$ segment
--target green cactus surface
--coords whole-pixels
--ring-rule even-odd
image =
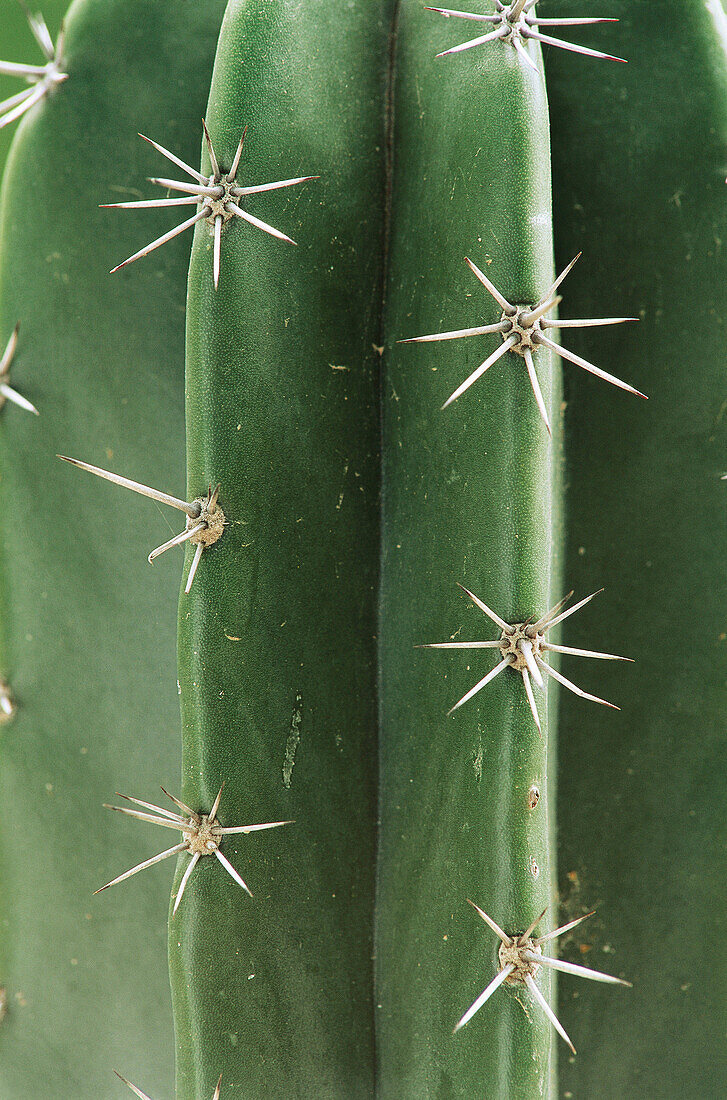
[[[704,1099],[721,1095],[727,1074],[724,1045],[726,966],[718,945],[724,936],[725,747],[727,496],[727,425],[724,417],[727,274],[723,244],[727,231],[727,23],[720,3],[663,1],[598,5],[619,18],[618,42],[630,65],[585,70],[576,86],[566,58],[554,52],[546,63],[552,118],[557,255],[562,262],[579,249],[600,251],[595,268],[584,267],[574,288],[573,311],[628,308],[642,319],[635,333],[614,332],[607,343],[583,332],[574,350],[629,378],[651,395],[646,411],[595,385],[566,387],[568,582],[579,587],[594,573],[606,588],[599,639],[637,659],[627,678],[604,669],[603,692],[623,707],[617,719],[595,707],[585,725],[578,701],[562,695],[558,812],[564,917],[586,902],[600,911],[566,953],[570,959],[628,974],[635,988],[623,998],[593,984],[584,998],[566,978],[560,984],[560,1019],[580,1039],[578,1059],[562,1062],[561,1087],[576,1096]],[[543,3],[544,14],[579,15],[582,4]],[[586,620],[574,619],[569,642],[584,645]]]
[[[725,1081],[724,842],[727,433],[723,384],[727,186],[727,13],[716,0],[549,0],[469,0],[474,12],[425,7],[423,0],[74,0],[61,62],[69,75],[18,122],[0,193],[0,351],[20,321],[11,375],[0,374],[0,747],[0,1097],[114,1098],[128,1088],[142,1100],[528,1100],[717,1099]],[[33,37],[9,20],[0,56],[33,62]],[[109,487],[56,461],[57,452],[116,483]],[[186,513],[182,531],[163,503]],[[0,99],[18,90],[5,74]]]
[[[521,985],[503,990],[467,1028],[453,1037],[455,1023],[496,973],[496,937],[470,907],[469,898],[508,930],[523,931],[554,898],[549,777],[555,770],[553,732],[544,712],[542,738],[536,729],[520,675],[509,669],[449,717],[447,711],[501,659],[498,650],[414,650],[421,643],[498,638],[501,633],[456,584],[464,585],[511,624],[538,617],[561,597],[558,555],[560,416],[560,365],[545,348],[537,352],[538,369],[556,437],[551,441],[540,417],[522,357],[510,351],[449,407],[441,407],[458,385],[503,341],[499,334],[435,343],[397,345],[396,339],[498,322],[502,311],[464,262],[468,255],[512,303],[533,305],[553,282],[551,195],[547,104],[543,77],[498,43],[464,59],[434,57],[453,40],[446,26],[406,1],[400,8],[397,40],[393,143],[393,182],[383,382],[383,556],[381,602],[381,833],[377,903],[377,1017],[382,1097],[537,1095],[550,1073],[551,1025]],[[504,850],[487,838],[503,837]]]

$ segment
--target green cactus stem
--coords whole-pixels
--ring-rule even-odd
[[[200,197],[188,295],[187,421],[189,493],[217,481],[229,528],[202,562],[191,598],[180,603],[179,650],[186,802],[202,811],[220,782],[247,782],[259,813],[296,818],[299,827],[262,850],[269,877],[265,907],[231,910],[224,875],[210,862],[188,881],[181,864],[175,888],[188,891],[169,933],[178,1051],[178,1096],[202,1096],[223,1062],[223,1078],[263,1096],[273,1074],[280,1095],[371,1095],[371,1047],[352,1036],[371,1036],[369,977],[361,954],[374,905],[372,862],[375,725],[366,698],[351,696],[352,661],[370,674],[376,606],[376,387],[366,350],[376,343],[376,313],[341,297],[324,298],[332,270],[349,289],[370,288],[382,268],[382,254],[364,255],[360,209],[370,212],[384,145],[372,107],[382,84],[361,74],[357,147],[368,152],[368,178],[344,152],[320,165],[308,153],[321,145],[316,118],[333,80],[300,60],[314,56],[352,71],[354,32],[383,47],[381,12],[338,27],[336,54],[326,44],[337,23],[333,15],[308,21],[286,0],[272,5],[231,3],[223,27],[208,110],[201,183],[216,194]],[[384,495],[380,623],[380,835],[376,912],[378,1090],[382,1096],[418,1096],[454,1082],[459,1096],[495,1081],[498,1095],[541,1095],[554,1076],[550,1023],[556,1023],[550,961],[507,976],[516,989],[498,1000],[487,1041],[451,1034],[476,975],[471,939],[462,928],[466,897],[485,893],[524,943],[553,896],[551,787],[552,736],[545,703],[540,718],[530,677],[544,691],[543,672],[597,703],[545,660],[545,631],[589,601],[549,612],[560,575],[560,355],[632,393],[636,389],[557,344],[556,293],[573,263],[554,282],[547,103],[535,45],[525,67],[516,49],[485,54],[443,81],[436,69],[433,27],[424,24],[417,4],[398,5],[393,46],[388,276],[382,468]],[[445,623],[453,583],[462,576],[503,610],[500,664],[455,704],[455,710],[502,670],[484,707],[479,699],[421,748],[422,731],[448,723],[440,704],[445,682],[412,652],[431,629],[433,609]],[[296,239],[308,245],[295,256],[207,205],[214,199],[226,215],[235,204],[224,187],[246,183],[239,134],[243,125],[258,163],[295,148],[280,174],[318,171],[343,230],[311,222],[315,190],[303,188],[294,207]],[[499,307],[496,313],[483,290],[474,332],[443,325],[443,306],[463,283],[462,255],[473,251],[469,266]],[[356,369],[354,408],[334,403],[319,347],[341,339]],[[336,456],[345,471],[371,457],[371,482],[359,484],[356,542],[334,522],[342,499]],[[342,770],[326,743],[301,747],[306,716],[315,729],[344,721],[355,753]],[[498,335],[502,343],[477,370],[459,368],[458,389],[441,384],[473,351],[456,338]],[[393,344],[413,328],[444,344],[424,367]],[[318,852],[315,886],[302,898],[291,888],[313,838]],[[319,810],[353,783],[359,795],[343,801],[356,826]],[[326,624],[341,672],[321,676],[321,623]],[[336,266],[328,241],[342,231],[350,238],[348,276]],[[344,960],[359,982],[342,1000]],[[356,200],[359,217],[345,220],[346,203]],[[322,1045],[327,1055],[313,1066],[309,1053]],[[503,368],[474,386],[499,357]],[[291,1009],[316,1004],[313,1019]],[[627,318],[570,322],[588,327]],[[496,853],[485,838],[508,838]],[[218,949],[235,942],[234,958]],[[345,602],[335,596],[345,576]]]
[[[76,0],[63,39],[29,16],[43,65],[0,64],[0,74],[29,82],[0,105],[0,126],[20,123],[3,184],[0,225],[0,488],[5,515],[0,600],[0,795],[11,808],[0,837],[5,932],[0,949],[0,1044],[2,1097],[106,1095],[114,1063],[162,1097],[172,1077],[168,961],[175,1035],[177,1099],[414,1100],[482,1096],[498,1100],[598,1094],[616,1060],[619,1095],[650,1095],[638,1023],[669,996],[684,1037],[696,1038],[689,995],[701,944],[683,955],[674,936],[665,966],[652,944],[664,931],[664,903],[683,883],[662,873],[665,837],[690,867],[689,806],[698,805],[700,919],[719,943],[717,849],[709,834],[722,790],[705,773],[693,727],[697,716],[716,760],[725,698],[718,615],[725,547],[711,536],[720,499],[722,331],[727,19],[718,2],[622,1],[594,18],[570,2],[478,0],[472,13],[404,0],[325,5],[316,0],[229,0],[216,51],[222,1]],[[155,793],[176,769],[171,554],[151,573],[139,553],[153,561],[179,545],[186,556],[177,617],[177,683],[182,723],[182,789],[168,810]],[[701,1054],[668,1061],[664,1097],[721,1080]],[[624,986],[637,979],[632,1002],[571,997],[572,976]],[[69,463],[153,500],[156,512],[53,461],[57,450],[82,455]],[[564,917],[557,919],[556,732],[565,764],[559,818]],[[588,1070],[557,1069],[558,1037],[588,1052]],[[621,649],[644,661],[652,680],[615,681]],[[718,1045],[723,964],[704,983]],[[187,493],[182,495],[182,339],[185,322]],[[162,852],[122,817],[173,831]],[[667,361],[647,366],[628,312]],[[162,503],[184,513],[184,527],[153,528]],[[684,594],[707,645],[689,647]],[[665,696],[680,742],[670,741],[656,704]],[[587,659],[586,690],[569,679],[572,657]],[[667,808],[648,795],[647,773],[671,796]],[[698,321],[672,308],[695,293]],[[681,521],[674,483],[692,490]],[[569,531],[563,530],[564,484],[571,488]],[[702,73],[699,95],[683,97],[693,72]],[[641,802],[630,788],[629,766],[642,776]],[[150,1098],[118,1072],[117,1089]],[[610,42],[638,65],[615,65]],[[178,856],[166,925],[162,904]],[[674,806],[686,823],[672,842]],[[654,500],[642,497],[655,462]],[[690,675],[701,664],[704,700]],[[123,1027],[107,1007],[124,1004]]]
[[[485,652],[454,661],[413,647],[448,636],[453,642],[481,636],[482,612],[456,593],[459,582],[509,624],[537,620],[561,596],[559,553],[560,364],[549,348],[535,352],[543,406],[535,398],[525,362],[512,348],[447,409],[441,406],[496,346],[492,335],[403,348],[394,342],[412,335],[500,323],[505,307],[474,279],[462,259],[467,255],[507,303],[532,309],[554,283],[547,100],[537,44],[526,47],[535,67],[523,63],[516,51],[491,42],[459,59],[435,57],[447,39],[446,29],[413,1],[400,4],[396,54],[390,268],[388,277],[383,391],[383,568],[381,606],[381,823],[377,909],[378,1050],[381,1097],[542,1095],[554,1069],[550,1023],[525,987],[506,986],[459,1035],[452,1034],[458,1020],[497,969],[492,941],[481,934],[466,899],[494,914],[507,933],[522,933],[554,899],[551,786],[555,765],[551,707],[541,706],[542,737],[534,723],[522,676],[508,669],[448,718],[453,703],[496,664]],[[538,976],[539,990],[555,1010],[554,984],[545,971]]]
[[[294,238],[297,249],[235,215],[219,227],[200,218],[192,254],[187,312],[187,429],[189,493],[217,484],[228,525],[219,543],[203,555],[192,590],[179,604],[179,660],[183,737],[183,801],[205,811],[223,781],[231,820],[295,819],[296,824],[226,848],[229,860],[252,887],[255,897],[245,900],[214,859],[200,863],[170,924],[170,963],[177,1041],[177,1097],[190,1100],[209,1095],[222,1068],[225,1095],[367,1099],[374,1094],[373,936],[377,770],[376,719],[376,591],[378,567],[379,425],[377,402],[384,233],[384,116],[387,28],[384,2],[342,9],[307,0],[233,0],[223,24],[207,112],[202,175],[206,177],[228,177],[247,127],[236,179],[240,188],[318,174],[321,180],[244,197],[241,210]],[[177,869],[176,891],[189,861]],[[222,273],[215,289],[216,253]]]

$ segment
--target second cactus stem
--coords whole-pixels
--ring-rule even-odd
[[[371,1098],[375,1087],[372,957],[377,813],[376,612],[379,542],[379,418],[377,405],[385,186],[383,155],[387,33],[384,2],[343,9],[313,1],[232,0],[222,28],[206,119],[220,170],[231,169],[244,127],[248,127],[236,177],[241,187],[316,175],[322,178],[240,199],[244,211],[297,242],[296,246],[238,218],[220,227],[220,277],[215,290],[215,227],[203,221],[197,228],[191,261],[187,319],[187,420],[189,493],[195,497],[217,483],[227,524],[218,544],[204,552],[190,593],[179,600],[179,671],[183,732],[183,800],[206,810],[224,780],[221,823],[294,819],[294,824],[259,835],[232,837],[222,847],[255,896],[247,899],[215,860],[201,860],[170,923],[170,967],[177,1036],[179,1100],[208,1099],[221,1070],[224,1090],[250,1097]],[[214,170],[205,143],[203,175]]]
[[[538,70],[523,64],[516,52],[494,42],[468,62],[435,56],[443,47],[442,25],[413,2],[401,4],[394,85],[393,182],[383,378],[383,547],[380,609],[380,836],[377,905],[377,1030],[381,1097],[456,1096],[536,1096],[551,1074],[551,1025],[523,985],[504,988],[470,1026],[453,1037],[455,1024],[497,971],[496,940],[466,900],[476,903],[508,931],[521,932],[555,899],[550,778],[555,768],[553,723],[540,688],[532,683],[543,722],[538,734],[521,675],[509,667],[448,716],[456,702],[503,659],[499,649],[414,649],[426,643],[498,639],[502,632],[457,584],[469,590],[508,624],[536,621],[561,595],[558,530],[560,519],[560,365],[546,348],[536,352],[538,372],[554,438],[550,439],[532,391],[524,358],[509,350],[449,406],[441,407],[478,366],[504,344],[500,332],[401,346],[400,339],[499,323],[504,312],[465,261],[466,256],[510,303],[532,307],[554,282],[547,102],[538,49],[529,49]],[[541,992],[554,1005],[553,983],[541,972]]]

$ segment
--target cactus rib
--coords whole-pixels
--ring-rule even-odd
[[[212,570],[201,565],[192,599],[179,601],[179,678],[182,721],[182,796],[190,805],[203,804],[219,784],[253,768],[256,806],[279,806],[279,816],[306,823],[286,834],[285,850],[261,837],[260,905],[230,907],[215,875],[196,872],[169,935],[169,960],[177,1043],[177,1100],[199,1100],[215,1070],[242,1082],[248,1096],[365,1100],[375,1093],[373,942],[376,811],[376,605],[380,473],[377,386],[380,360],[385,196],[383,99],[389,0],[340,7],[311,0],[233,0],[224,19],[206,117],[212,145],[201,141],[203,177],[233,162],[243,119],[250,125],[243,155],[249,182],[320,170],[323,186],[285,187],[262,194],[274,225],[283,225],[301,247],[285,250],[266,233],[223,231],[223,277],[215,289],[209,226],[200,222],[193,244],[188,285],[186,382],[188,485],[197,484],[202,469],[223,484],[229,525]]]
[[[523,929],[553,898],[552,778],[555,772],[553,730],[555,691],[548,684],[548,707],[541,710],[542,738],[537,736],[523,682],[504,668],[453,720],[443,716],[469,682],[431,675],[431,656],[412,661],[412,646],[430,639],[431,624],[451,617],[451,577],[460,577],[469,590],[483,594],[505,624],[524,622],[535,608],[551,608],[561,590],[558,554],[560,504],[561,364],[549,349],[538,349],[540,384],[554,435],[550,443],[522,358],[507,354],[485,384],[439,415],[449,371],[468,376],[481,359],[470,340],[440,342],[430,370],[394,341],[409,334],[443,332],[447,300],[486,292],[472,324],[499,324],[510,303],[537,304],[556,279],[552,249],[547,105],[542,74],[521,63],[512,48],[474,50],[444,73],[432,55],[441,27],[412,0],[399,7],[392,145],[395,151],[383,366],[383,502],[380,610],[380,818],[377,896],[377,980],[378,1094],[383,1100],[429,1096],[544,1096],[556,1056],[548,1022],[539,1011],[526,1017],[509,988],[498,1001],[495,1025],[481,1042],[471,1033],[452,1040],[452,1028],[478,966],[459,911],[459,899],[484,893],[510,927]],[[476,266],[495,294],[464,260],[476,238]],[[539,980],[554,1004],[555,982],[544,970]],[[538,44],[528,44],[534,60],[539,60]]]
[[[558,1095],[700,1099],[722,1096],[727,1078],[727,1049],[724,1044],[727,965],[717,950],[703,966],[705,947],[724,935],[727,657],[724,635],[727,606],[727,530],[723,487],[717,480],[727,454],[727,421],[723,415],[727,302],[727,196],[724,183],[727,142],[727,65],[724,0],[624,1],[618,7],[624,55],[639,61],[626,67],[586,66],[576,83],[566,55],[551,50],[545,58],[552,134],[556,256],[564,261],[575,249],[598,250],[598,268],[586,267],[572,290],[573,314],[593,315],[627,297],[641,320],[637,340],[615,339],[602,348],[587,329],[574,338],[574,351],[628,378],[636,372],[644,392],[658,391],[658,404],[643,418],[632,402],[617,401],[605,419],[595,386],[566,392],[567,576],[578,586],[586,585],[597,561],[599,581],[619,595],[600,610],[603,638],[616,639],[626,630],[639,665],[618,692],[629,721],[614,723],[595,708],[585,729],[577,700],[562,692],[559,719],[558,817],[562,899],[568,914],[582,897],[594,896],[613,919],[571,946],[573,960],[590,947],[590,957],[607,951],[639,989],[634,997],[563,998],[559,1014],[570,1033],[588,1035],[588,1058],[562,1060]],[[584,623],[572,619],[571,646],[588,644]],[[557,12],[576,15],[581,0],[557,0]],[[682,644],[695,625],[706,646]],[[614,668],[605,670],[611,692],[620,680]]]
[[[23,506],[23,521],[3,523],[0,595],[0,681],[11,684],[18,709],[3,738],[0,795],[3,806],[23,805],[24,813],[7,816],[0,834],[1,909],[0,984],[8,990],[8,1009],[0,1029],[0,1095],[6,1100],[73,1095],[74,1100],[97,1100],[113,1092],[111,1066],[131,1067],[153,1096],[167,1096],[173,1075],[173,1034],[166,963],[168,893],[157,879],[148,890],[119,890],[107,905],[88,898],[112,870],[138,863],[139,835],[101,807],[100,791],[153,789],[160,775],[173,775],[177,765],[179,709],[175,686],[175,614],[168,595],[177,588],[179,569],[163,558],[152,572],[130,538],[141,506],[74,475],[52,455],[59,451],[135,472],[143,483],[182,488],[184,313],[188,258],[179,240],[138,266],[133,278],[106,278],[103,273],[132,249],[130,221],[97,209],[108,198],[134,198],[139,180],[153,173],[155,155],[135,132],[165,133],[185,161],[198,157],[198,123],[204,112],[224,0],[169,5],[152,0],[75,0],[67,16],[63,58],[68,80],[25,115],[15,130],[3,177],[0,214],[0,353],[18,318],[22,322],[11,381],[39,407],[41,420],[6,408],[0,418],[0,487],[4,514]],[[0,0],[0,39],[7,43],[15,0]],[[89,840],[83,859],[74,857],[68,838],[79,838],[79,807]],[[163,210],[143,213],[148,240],[162,231]],[[222,848],[255,889],[255,883],[231,852],[233,836]],[[27,211],[31,191],[38,201],[35,215]],[[1,57],[22,55],[0,46]],[[123,1024],[112,1006],[123,1004]],[[209,1100],[221,1063],[205,1094]],[[203,868],[218,871],[216,859]]]

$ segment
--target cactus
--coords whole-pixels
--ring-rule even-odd
[[[386,42],[382,3],[335,13],[317,5],[255,2],[229,5],[221,33],[206,119],[220,166],[227,170],[236,158],[242,127],[248,129],[237,178],[242,186],[320,173],[321,180],[252,197],[246,210],[296,240],[297,248],[235,218],[222,227],[220,284],[215,288],[213,227],[201,220],[192,251],[187,309],[187,424],[189,493],[217,484],[228,525],[218,544],[203,556],[191,593],[179,599],[179,662],[183,735],[182,799],[206,809],[223,781],[230,820],[295,819],[295,824],[230,849],[229,859],[244,875],[248,859],[254,900],[242,906],[228,877],[209,861],[193,875],[170,933],[170,969],[177,1038],[177,1096],[208,1094],[223,1070],[223,1098],[234,1085],[249,1095],[371,1096],[374,1090],[373,943],[376,794],[376,609],[379,429],[376,403],[384,215],[383,112]],[[202,174],[213,174],[210,150],[204,141]],[[342,97],[344,77],[357,96]]]
[[[656,864],[668,808],[644,822],[629,780],[629,759],[687,811],[702,767],[697,762],[695,725],[708,722],[714,753],[723,688],[708,652],[708,702],[696,706],[674,612],[664,646],[681,675],[671,708],[687,714],[677,783],[659,752],[663,733],[641,701],[665,691],[650,632],[658,606],[640,570],[644,542],[626,526],[639,513],[677,592],[685,548],[696,543],[711,599],[722,589],[713,513],[719,506],[719,318],[725,313],[717,277],[724,200],[725,58],[723,9],[658,0],[666,26],[680,18],[681,37],[655,36],[673,112],[640,95],[652,22],[639,0],[603,6],[612,10],[584,16],[581,3],[473,0],[474,11],[424,9],[419,0],[323,7],[312,0],[228,0],[209,84],[222,4],[172,11],[156,0],[86,0],[75,4],[57,68],[67,79],[29,101],[2,189],[0,398],[40,413],[38,422],[6,406],[2,415],[3,489],[7,516],[18,499],[34,502],[30,523],[5,525],[0,707],[7,716],[4,803],[33,807],[30,821],[4,833],[5,919],[14,930],[3,946],[9,1007],[0,1076],[8,1096],[110,1094],[116,1077],[142,1100],[170,1095],[171,1015],[164,1000],[162,862],[178,857],[167,916],[178,1099],[603,1095],[619,1033],[618,1095],[704,1095],[700,1051],[688,1077],[677,1040],[666,1082],[646,1081],[639,1025],[684,973],[675,942],[666,967],[652,935],[664,922],[657,882],[642,883],[641,835]],[[174,562],[144,573],[146,505],[118,491],[130,489],[186,514],[148,561],[180,545],[186,556],[178,605],[177,679],[182,722],[182,787],[173,809],[152,799],[177,757],[170,638]],[[68,1032],[53,1002],[69,1004],[74,1027],[100,1017],[93,966],[114,970],[114,996],[133,1003],[132,1017],[68,1060],[60,1086],[49,1062],[17,1054],[52,1031],[56,1050]],[[689,298],[684,269],[700,245],[701,333],[684,402],[683,332],[674,302]],[[41,159],[60,164],[74,201],[59,189],[41,227],[22,216]],[[77,989],[62,966],[42,999],[43,940],[66,941],[85,983]],[[677,535],[658,541],[683,463],[696,501]],[[186,302],[186,494],[180,496],[182,288],[193,229]],[[77,836],[88,860],[48,878],[48,836]],[[638,437],[647,461],[667,454],[669,480],[653,503],[635,476]],[[668,285],[653,259],[668,214],[679,240]],[[174,831],[169,848],[141,848],[123,816]],[[117,638],[129,638],[132,606],[150,625],[132,665]],[[691,605],[714,647],[720,617],[693,591]],[[648,370],[648,349],[663,341],[670,355],[668,412],[660,366]],[[618,841],[604,827],[598,797],[630,817]],[[699,126],[691,104],[680,107],[690,72],[703,72]],[[720,876],[703,863],[703,907],[717,899]],[[49,576],[53,617],[38,613],[37,576]],[[152,57],[157,68],[152,109],[137,74]],[[573,1000],[573,977],[636,989],[624,995],[594,985]],[[58,900],[52,919],[35,911],[41,880]],[[75,625],[73,654],[50,633],[59,619]],[[671,1012],[694,1018],[688,976]],[[556,1035],[581,1054],[558,1071]],[[585,658],[587,691],[570,680],[572,658]],[[78,478],[51,453],[118,486]],[[184,176],[143,178],[166,158]],[[62,539],[61,561],[46,550],[48,527]],[[691,421],[686,444],[675,424],[684,404]],[[21,868],[12,858],[22,836],[32,861]],[[708,982],[712,1011],[719,1018],[719,979]],[[84,517],[68,540],[69,506]]]
[[[411,646],[450,634],[450,641],[485,637],[465,607],[456,615],[455,581],[467,587],[504,634],[541,618],[561,597],[561,366],[547,342],[535,351],[537,374],[515,350],[462,393],[477,364],[494,350],[492,334],[475,347],[468,338],[435,343],[423,364],[420,348],[391,353],[384,365],[384,545],[382,607],[382,815],[378,897],[381,1096],[460,1095],[541,1096],[555,1072],[549,1019],[525,982],[509,983],[454,1041],[450,1030],[498,970],[491,941],[481,935],[466,911],[466,898],[510,932],[522,935],[549,906],[548,920],[555,926],[554,789],[554,698],[541,708],[542,738],[538,736],[526,662],[500,652],[523,672],[479,661],[466,674],[461,660],[434,667],[434,654],[413,655]],[[502,321],[513,303],[528,309],[562,291],[554,285],[548,112],[537,46],[523,44],[537,72],[506,41],[483,43],[463,58],[434,59],[445,43],[442,24],[424,20],[415,3],[400,8],[393,201],[386,330],[400,337]],[[476,248],[475,265],[500,297],[494,307],[461,260]],[[555,990],[544,967],[536,987],[555,1010]],[[445,711],[490,679],[485,689],[446,722]],[[462,396],[442,412],[457,382]],[[445,677],[452,664],[458,680],[452,688]]]

